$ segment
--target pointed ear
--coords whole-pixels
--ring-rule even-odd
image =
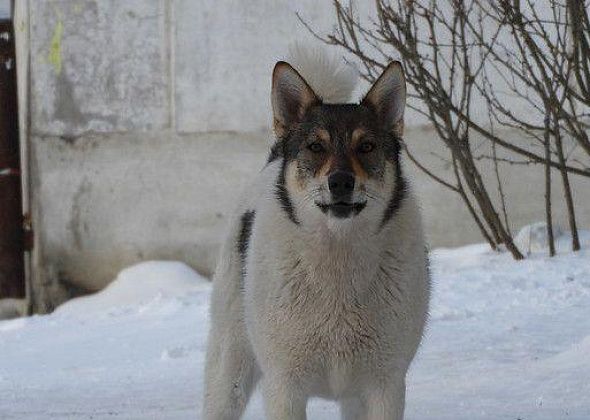
[[[390,63],[365,96],[361,103],[374,109],[377,114],[380,124],[387,130],[392,131],[395,136],[402,137],[404,125],[403,120],[406,99],[406,84],[403,69],[400,63],[396,61]]]
[[[274,118],[274,129],[277,137],[281,137],[291,125],[301,122],[307,110],[312,106],[322,102],[320,100],[300,74],[289,64],[281,61],[276,64],[274,68],[272,82],[272,93],[271,95]]]

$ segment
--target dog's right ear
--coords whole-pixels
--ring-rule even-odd
[[[301,122],[307,111],[310,107],[321,103],[321,101],[304,79],[292,66],[285,62],[280,61],[275,65],[272,80],[272,91],[271,96],[274,118],[274,130],[277,137],[282,137],[291,125]]]

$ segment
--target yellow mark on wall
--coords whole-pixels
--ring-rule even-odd
[[[59,20],[56,26],[51,40],[50,49],[48,56],[48,61],[52,64],[57,75],[61,73],[62,64],[61,49],[61,44],[63,32],[63,23]]]

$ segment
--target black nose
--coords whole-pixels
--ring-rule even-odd
[[[329,190],[331,193],[334,200],[350,200],[352,193],[354,189],[355,181],[354,175],[349,172],[341,171],[337,171],[329,176],[328,181]]]

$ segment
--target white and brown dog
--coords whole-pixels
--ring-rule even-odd
[[[354,85],[349,79],[334,83],[344,73],[329,60],[322,58],[312,63],[315,54],[299,54],[303,59],[293,63],[300,71],[283,61],[276,64],[272,80],[272,100],[276,138],[268,162],[242,198],[224,244],[214,280],[207,359],[204,416],[206,420],[239,419],[257,382],[261,382],[267,416],[271,420],[306,419],[306,401],[313,396],[340,400],[344,420],[400,420],[404,415],[406,373],[419,345],[427,318],[430,285],[427,254],[419,210],[399,160],[406,92],[404,73],[398,62],[389,65],[359,104],[335,103],[350,95]]]

